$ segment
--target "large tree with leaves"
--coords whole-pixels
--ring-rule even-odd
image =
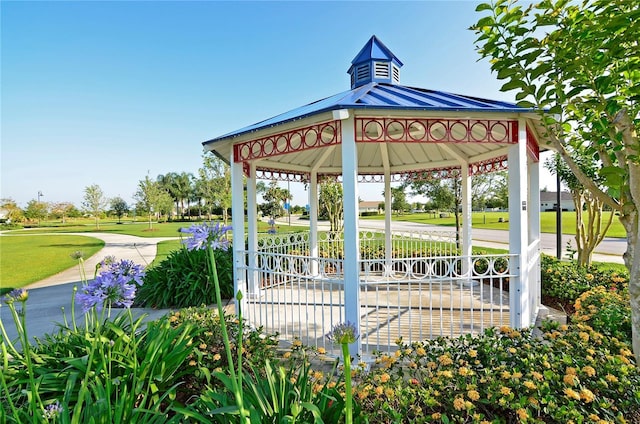
[[[640,363],[640,235],[640,141],[638,134],[640,126],[640,3],[636,0],[601,0],[574,2],[567,0],[546,0],[523,7],[511,1],[498,0],[491,3],[480,4],[477,8],[483,15],[473,27],[478,36],[476,43],[481,56],[490,60],[492,69],[500,79],[506,80],[501,91],[515,91],[520,106],[536,108],[546,129],[546,137],[581,183],[595,196],[617,213],[627,233],[627,250],[624,255],[625,264],[629,268],[634,350],[637,359]],[[605,190],[585,174],[571,155],[569,146],[580,146],[601,166],[598,172],[603,179]]]
[[[342,184],[336,181],[327,180],[321,183],[319,197],[319,215],[327,217],[330,223],[330,231],[333,233],[342,231],[344,226],[344,203],[343,188]]]
[[[223,222],[226,226],[228,222],[228,212],[231,206],[231,178],[230,167],[221,159],[211,154],[205,154],[203,157],[203,166],[198,171],[199,178],[196,183],[196,188],[201,197],[204,201],[210,216],[212,208],[218,209],[222,210]]]
[[[169,193],[166,190],[159,182],[151,180],[147,174],[144,180],[139,181],[138,188],[133,197],[138,201],[136,208],[142,212],[147,213],[148,217],[149,230],[153,229],[152,219],[154,215],[159,215],[164,211],[168,211],[171,209],[173,200]]]

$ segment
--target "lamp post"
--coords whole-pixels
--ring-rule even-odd
[[[42,191],[38,191],[37,195],[38,199],[38,203],[40,203],[40,198],[44,196],[43,195]]]

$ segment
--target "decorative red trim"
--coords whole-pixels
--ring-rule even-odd
[[[530,156],[534,162],[539,162],[540,149],[536,137],[528,125],[526,129],[527,139],[527,151]]]
[[[518,121],[506,120],[475,120],[445,119],[439,118],[435,119],[413,118],[355,117],[355,142],[399,142],[408,143],[412,142],[423,143],[504,143],[515,144],[518,140]]]
[[[266,137],[237,144],[233,146],[234,150],[234,161],[239,162],[281,155],[309,149],[333,145],[341,143],[341,122],[338,120],[276,134]]]
[[[477,175],[482,174],[499,171],[506,170],[508,169],[508,157],[506,155],[494,158],[469,164],[469,174],[473,176],[473,175]]]

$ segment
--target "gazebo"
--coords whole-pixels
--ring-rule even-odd
[[[406,342],[440,336],[479,332],[488,327],[506,325],[521,329],[534,323],[540,308],[539,142],[542,132],[536,111],[509,103],[400,85],[401,61],[374,35],[354,58],[348,70],[351,80],[351,89],[204,142],[204,149],[215,153],[230,165],[232,178],[232,216],[235,289],[243,291],[243,312],[252,323],[290,338],[299,338],[311,345],[324,346],[326,333],[337,323],[348,321],[357,325],[361,336],[352,347],[352,354],[393,349],[397,337]],[[390,183],[413,178],[460,178],[462,195],[462,226],[460,247],[456,246],[451,232],[430,231],[410,234],[394,231],[391,215]],[[471,179],[476,174],[508,169],[509,191],[509,253],[504,255],[472,254]],[[257,179],[306,182],[309,195],[309,231],[295,234],[259,234],[256,198]],[[318,186],[325,178],[343,183],[344,230],[337,234],[321,231],[318,225]],[[359,231],[358,182],[385,183],[385,231]]]

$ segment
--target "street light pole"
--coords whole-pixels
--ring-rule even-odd
[[[39,190],[37,195],[38,199],[38,203],[40,203],[40,198],[44,196],[43,195],[42,191]]]

